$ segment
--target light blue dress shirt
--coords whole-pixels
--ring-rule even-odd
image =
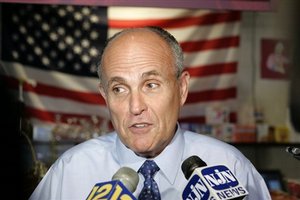
[[[115,172],[121,167],[126,166],[138,171],[139,167],[143,164],[145,158],[137,156],[134,152],[127,148],[119,139],[115,131],[104,136],[89,140],[78,145],[66,151],[50,168],[31,196],[31,200],[39,199],[44,200],[81,200],[86,199],[95,184],[102,182],[110,181]],[[247,158],[234,147],[228,144],[211,137],[183,130],[178,126],[177,130],[171,142],[154,160],[161,169],[154,177],[161,193],[162,200],[180,200],[183,190],[188,182],[185,178],[181,168],[182,162],[187,158],[193,155],[197,155],[209,165],[226,165],[232,171],[243,186],[249,191],[248,200],[266,200],[271,199],[264,180]],[[134,194],[137,197],[142,189],[144,180],[143,176],[139,174],[140,178],[138,186]]]

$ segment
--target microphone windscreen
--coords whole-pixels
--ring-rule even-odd
[[[292,150],[293,148],[289,146],[287,147],[286,148],[286,152],[291,153],[292,153]]]
[[[137,172],[132,169],[128,167],[122,167],[113,175],[112,180],[117,180],[121,181],[126,188],[132,193],[136,190],[137,185],[139,181],[139,177],[137,173]]]
[[[182,163],[181,168],[183,172],[186,179],[189,179],[193,172],[196,168],[201,167],[207,166],[207,165],[203,160],[198,157],[199,156],[193,155],[195,156],[192,156],[188,158]]]
[[[295,147],[294,147],[292,151],[294,155],[300,155],[300,149]]]
[[[295,147],[289,147],[291,146],[287,147],[286,148],[286,152],[290,153],[294,155],[300,155],[300,149]]]

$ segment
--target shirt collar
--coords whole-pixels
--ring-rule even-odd
[[[179,124],[177,124],[177,130],[171,142],[164,150],[164,151],[160,154],[154,159],[157,164],[160,168],[160,169],[165,177],[170,183],[170,184],[174,184],[174,182],[178,173],[178,170],[182,169],[181,168],[181,163],[184,150],[184,146],[185,146],[183,134],[181,129],[180,128]]]
[[[179,124],[177,124],[177,129],[175,134],[172,140],[168,146],[158,156],[153,159],[157,164],[160,168],[161,171],[167,180],[172,184],[174,183],[176,176],[178,172],[181,168],[180,164],[181,164],[183,154],[184,146],[184,140],[182,132],[180,128]],[[138,156],[130,149],[125,146],[117,136],[116,144],[115,149],[116,147],[117,158],[121,166],[126,166],[131,168],[137,171],[146,159],[142,157]]]
[[[129,167],[137,171],[145,160],[146,159],[137,155],[130,149],[123,144],[119,137],[117,137],[115,145],[116,145],[115,147],[117,156],[117,160],[118,160],[120,165]]]

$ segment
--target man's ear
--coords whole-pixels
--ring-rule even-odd
[[[187,71],[183,71],[180,77],[180,91],[181,105],[183,105],[184,104],[186,100],[188,95],[189,85],[190,75]]]
[[[98,88],[100,93],[102,97],[106,100],[106,96],[107,98],[106,94],[105,89],[102,83],[101,82],[98,84]]]

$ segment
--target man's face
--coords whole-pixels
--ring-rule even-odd
[[[103,72],[103,81],[100,87],[100,91],[105,100],[110,112],[112,122],[115,129],[123,143],[137,154],[146,157],[154,157],[160,153],[169,143],[173,138],[175,131],[180,108],[183,104],[187,96],[187,91],[189,75],[185,72],[177,79],[175,71],[173,55],[168,45],[157,35],[147,30],[139,30],[123,34],[115,39],[107,48],[102,60]]]

